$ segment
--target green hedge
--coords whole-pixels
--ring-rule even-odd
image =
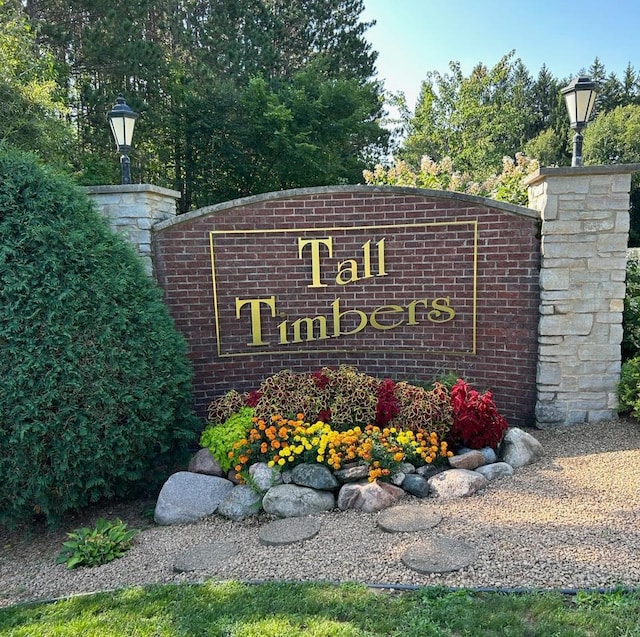
[[[0,523],[13,526],[40,512],[52,523],[61,514],[106,497],[124,495],[140,484],[154,485],[165,476],[170,463],[195,435],[198,425],[190,406],[191,375],[183,339],[177,334],[156,286],[151,282],[133,248],[110,229],[86,196],[72,181],[40,166],[31,156],[0,148]]]

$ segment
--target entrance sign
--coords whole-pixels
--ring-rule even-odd
[[[436,352],[454,355],[474,355],[476,350],[476,318],[478,223],[470,221],[368,225],[343,227],[230,230],[210,231],[210,243],[217,354],[220,358],[239,356],[321,351]]]

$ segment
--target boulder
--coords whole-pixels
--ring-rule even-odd
[[[407,475],[401,485],[403,490],[417,497],[421,498],[428,497],[430,489],[428,481],[425,477],[424,477],[414,473]]]
[[[404,490],[393,485],[383,482],[376,481],[368,482],[348,483],[342,486],[338,495],[338,506],[341,510],[352,509],[360,510],[364,512],[376,512],[386,508],[394,504],[405,495]]]
[[[262,505],[265,512],[282,517],[299,517],[333,509],[335,505],[335,497],[331,492],[317,490],[292,484],[283,484],[275,486],[268,490],[262,501]]]
[[[476,471],[461,469],[451,469],[451,470],[435,475],[428,480],[432,495],[445,499],[459,498],[468,496],[474,493],[488,484],[488,480],[482,475]]]
[[[367,465],[361,464],[357,464],[335,471],[334,475],[341,483],[356,482],[367,478],[369,473],[369,469]]]
[[[504,462],[497,462],[493,464],[485,465],[474,470],[482,475],[490,481],[498,478],[510,476],[514,473],[513,467],[509,464]]]
[[[264,494],[268,489],[277,484],[283,484],[283,479],[281,474],[275,467],[269,467],[267,463],[259,462],[249,466],[249,473],[256,489],[257,489]]]
[[[242,520],[257,514],[261,510],[262,495],[247,485],[236,485],[229,493],[225,499],[219,504],[216,513],[231,520],[238,521]]]
[[[445,471],[449,470],[449,466],[435,466],[431,464],[427,464],[419,467],[416,469],[416,473],[428,479],[436,475]]]
[[[233,488],[233,484],[224,478],[183,471],[171,475],[162,487],[155,507],[154,518],[157,524],[164,525],[179,524],[193,522],[213,513]]]
[[[291,477],[294,484],[320,490],[332,490],[338,487],[339,485],[337,480],[328,468],[320,464],[302,463],[293,468]]]
[[[532,435],[518,428],[510,428],[507,431],[500,446],[498,455],[500,460],[509,464],[514,468],[518,468],[532,463],[538,460],[544,453],[542,446]]]
[[[481,451],[477,450],[468,450],[468,451],[454,455],[448,459],[449,464],[452,468],[472,470],[486,463],[485,458]]]
[[[214,458],[209,449],[203,448],[198,451],[191,459],[188,466],[188,471],[196,473],[221,477],[225,477],[225,473],[216,459]]]
[[[485,464],[490,464],[494,463],[498,461],[497,453],[493,448],[489,447],[485,447],[479,450],[483,455],[485,460]]]

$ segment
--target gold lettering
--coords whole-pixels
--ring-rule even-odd
[[[327,319],[323,316],[305,317],[290,323],[293,330],[293,343],[300,343],[304,341],[312,341],[317,340],[314,334],[314,327],[317,323],[319,336],[317,338],[320,340],[329,338],[327,330]],[[280,344],[288,344],[288,340],[286,334],[289,322],[284,320],[279,326],[280,330]],[[305,325],[305,338],[302,337],[302,326]]]
[[[377,318],[379,314],[395,314],[404,312],[404,307],[397,305],[388,305],[379,307],[373,310],[369,319],[371,326],[378,330],[387,330],[396,328],[404,323],[404,318],[392,324],[386,325],[379,323]]]
[[[455,316],[455,310],[450,307],[450,297],[441,297],[435,299],[432,303],[432,311],[429,312],[427,316],[429,321],[436,323],[444,323],[452,320]],[[443,318],[440,318],[443,314],[447,315]]]
[[[338,273],[336,276],[336,283],[339,285],[345,285],[352,282],[358,281],[359,279],[357,268],[357,262],[352,259],[348,259],[350,260],[343,261],[338,264]],[[346,271],[349,275],[347,279],[343,279],[342,276]],[[349,266],[348,268],[342,267],[346,265]]]
[[[251,327],[252,342],[246,344],[249,346],[261,346],[270,344],[262,339],[262,326],[260,310],[261,303],[271,309],[271,316],[276,317],[276,297],[273,295],[264,299],[241,299],[236,296],[236,319],[240,319],[240,311],[246,305],[250,305]]]
[[[384,249],[385,243],[385,237],[379,241],[377,245],[378,249],[378,272],[376,276],[385,276],[388,274],[385,270],[385,253]]]
[[[363,278],[372,278],[371,263],[371,241],[369,240],[363,244],[363,264],[364,274]]]
[[[312,283],[313,284],[306,286],[311,288],[326,287],[326,284],[321,284],[320,250],[320,245],[324,245],[328,250],[328,256],[331,258],[333,254],[332,249],[332,239],[331,237],[320,239],[304,239],[301,237],[298,238],[298,249],[299,259],[303,259],[303,251],[307,244],[311,246]]]
[[[408,315],[409,317],[407,325],[417,325],[418,321],[416,319],[416,305],[421,304],[425,309],[429,308],[429,299],[416,299],[418,300],[411,301],[407,307]]]
[[[333,313],[333,337],[337,337],[355,334],[363,330],[366,326],[368,322],[366,314],[359,310],[347,310],[341,313],[340,310],[340,298],[336,298],[331,305]],[[357,313],[359,317],[359,325],[353,330],[345,332],[341,332],[341,319],[351,313]]]

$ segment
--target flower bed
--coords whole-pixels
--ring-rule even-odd
[[[382,380],[360,373],[355,368],[343,366],[338,368],[324,368],[314,373],[300,374],[284,371],[266,379],[258,390],[243,395],[233,391],[212,402],[209,408],[209,423],[201,438],[201,445],[207,448],[225,471],[233,470],[241,481],[249,481],[249,466],[263,462],[276,469],[291,469],[299,464],[319,463],[334,471],[355,463],[368,467],[368,481],[389,480],[407,462],[415,466],[442,465],[461,447],[476,449],[488,447],[497,448],[507,429],[507,423],[497,410],[490,392],[479,393],[460,378],[452,386],[436,380],[429,388],[387,379]]]

